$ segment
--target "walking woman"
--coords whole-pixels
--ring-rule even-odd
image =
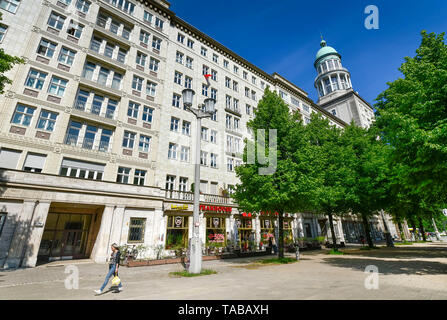
[[[99,290],[95,290],[93,291],[97,294],[101,294],[112,276],[118,276],[118,271],[121,253],[120,253],[118,245],[115,243],[111,245],[112,254],[109,263],[109,270],[106,276],[105,280],[103,284]],[[123,290],[121,281],[118,286],[118,291],[122,291]]]

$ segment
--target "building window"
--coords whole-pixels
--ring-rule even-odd
[[[67,65],[72,65],[76,54],[76,52],[72,50],[62,47],[60,52],[59,54],[58,61]]]
[[[214,121],[217,121],[217,112],[219,111],[215,110],[215,112],[211,115],[210,119]]]
[[[89,10],[91,3],[89,1],[83,0],[77,0],[76,4],[76,8],[80,11],[84,13],[87,13]]]
[[[202,95],[207,96],[208,96],[208,86],[206,84],[202,84]]]
[[[128,241],[133,243],[140,242],[144,242],[144,235],[146,222],[146,218],[130,218],[129,228]]]
[[[201,139],[205,141],[208,141],[208,128],[202,127],[201,130]]]
[[[155,26],[161,29],[163,29],[164,21],[160,19],[157,17],[156,16],[155,25]]]
[[[175,71],[174,83],[180,84],[181,86],[182,78],[182,74],[179,72]]]
[[[86,162],[77,160],[64,158],[62,162],[60,173],[61,176],[65,176],[72,177],[87,179],[96,180],[102,180],[105,165],[101,164]]]
[[[153,15],[150,13],[146,11],[144,11],[144,15],[143,17],[144,21],[149,22],[147,23],[151,24]]]
[[[62,30],[65,21],[65,17],[61,15],[54,12],[52,12],[47,23],[50,26],[56,29],[61,30]],[[1,8],[1,4],[0,6]]]
[[[207,49],[205,47],[201,47],[201,55],[206,57],[207,55]]]
[[[189,136],[190,135],[190,131],[191,123],[187,121],[184,120],[182,124],[182,133]]]
[[[149,152],[150,146],[151,137],[149,136],[141,135],[140,133],[139,147],[139,151],[144,152]]]
[[[201,151],[200,156],[200,164],[204,166],[207,166],[207,157],[208,153],[203,151]]]
[[[12,118],[12,123],[21,125],[25,126],[29,126],[32,120],[33,115],[35,110],[35,108],[34,108],[20,104],[18,104]]]
[[[211,153],[210,156],[210,166],[213,168],[217,168],[217,155],[213,153]]]
[[[153,113],[154,109],[150,107],[146,106],[144,106],[143,111],[142,120],[145,122],[152,123],[153,115]]]
[[[227,158],[227,171],[232,172],[234,171],[234,159],[232,158]]]
[[[20,3],[20,0],[0,0],[0,8],[5,10],[11,13],[16,13],[18,7]]]
[[[332,111],[331,109],[331,113],[335,116],[337,115],[336,110],[337,109],[333,109]]]
[[[184,54],[178,51],[176,53],[176,62],[182,64],[183,64],[183,60]]]
[[[218,56],[215,54],[213,54],[213,62],[218,63]]]
[[[70,20],[70,23],[68,28],[67,31],[68,34],[78,39],[80,38],[83,30],[84,26],[78,23],[73,20]]]
[[[251,92],[252,98],[252,99],[256,101],[256,92],[254,91]]]
[[[188,39],[187,44],[188,47],[192,49],[193,49],[194,43],[194,41],[190,39]]]
[[[185,88],[187,88],[191,89],[192,87],[192,78],[191,78],[187,76],[185,76]]]
[[[189,160],[189,156],[190,148],[185,146],[182,146],[181,149],[180,160],[184,162],[188,162]]]
[[[142,89],[142,86],[144,79],[135,75],[133,77],[132,85],[132,89],[139,91],[143,90]]]
[[[177,94],[174,93],[173,95],[172,106],[175,107],[179,108],[180,106],[180,100],[181,96]]]
[[[309,112],[310,111],[309,106],[308,106],[304,104],[302,106],[304,111],[307,112]]]
[[[187,67],[191,69],[193,69],[193,60],[192,58],[187,56],[186,59],[186,65],[185,63],[186,67]]]
[[[41,39],[40,43],[38,47],[37,53],[41,55],[45,56],[49,58],[52,58],[54,54],[57,44],[44,39]]]
[[[217,71],[213,70],[211,70],[211,79],[215,81],[217,81]]]
[[[172,117],[171,118],[170,130],[174,132],[178,132],[179,128],[179,122],[180,120],[178,118]]]
[[[238,66],[234,66],[234,73],[237,74],[238,74]]]
[[[248,77],[248,73],[245,71],[243,71],[243,77],[246,81]]]
[[[161,46],[161,44],[162,40],[158,38],[154,37],[153,36],[152,46],[154,49],[159,50],[160,50]]]
[[[202,75],[206,75],[209,74],[209,67],[204,65],[202,67]]]
[[[142,53],[139,51],[137,51],[136,60],[136,64],[141,66],[144,67],[145,67],[146,62],[147,58],[147,55]]]
[[[228,69],[229,63],[227,60],[224,60],[223,63],[224,67]]]
[[[168,158],[169,159],[175,159],[173,160],[177,159],[177,145],[173,143],[169,143]]]
[[[133,149],[134,143],[135,138],[136,134],[132,132],[126,131],[124,133],[123,142],[122,146],[125,148]]]
[[[127,114],[128,116],[133,118],[136,119],[138,118],[139,104],[133,102],[129,102],[128,112]]]
[[[179,191],[183,192],[187,192],[188,190],[188,178],[182,177],[180,177],[179,182]]]
[[[158,70],[159,65],[159,61],[153,58],[150,59],[149,69],[154,72],[157,72]]]
[[[225,85],[227,88],[231,88],[231,79],[227,77],[225,79]]]
[[[48,91],[49,93],[58,95],[59,96],[63,96],[67,85],[68,81],[57,77],[55,76],[53,76],[50,82],[49,88]]]
[[[144,186],[145,182],[146,175],[147,171],[143,170],[136,169],[135,172],[134,176],[134,180],[133,184],[136,185]]]
[[[238,92],[238,82],[234,81],[233,82],[233,90],[237,92]]]
[[[25,86],[31,87],[36,89],[40,91],[43,87],[47,73],[46,73],[32,69],[30,69],[28,76],[25,83]]]
[[[8,27],[5,25],[0,24],[0,42],[1,44],[6,34]]]
[[[215,143],[216,145],[217,141],[217,131],[213,130],[211,130],[210,137],[210,141],[211,143]]]
[[[40,116],[39,116],[36,128],[38,129],[47,131],[52,132],[54,129],[58,114],[56,113],[44,110],[41,110]]]
[[[256,85],[256,77],[252,76],[252,83]]]
[[[175,186],[175,176],[167,175],[166,180],[166,190],[174,190]]]
[[[185,36],[179,33],[178,32],[177,41],[183,44],[184,42]]]
[[[120,74],[116,72],[114,72],[114,76],[113,76],[111,88],[118,90],[120,89],[121,85],[121,81],[123,76]]]
[[[140,30],[140,41],[147,45],[149,41],[150,34],[147,32],[143,30]]]
[[[213,88],[211,88],[211,98],[217,100],[217,90]]]
[[[156,95],[156,90],[157,84],[150,81],[147,81],[146,86],[146,94],[153,97],[154,96]]]

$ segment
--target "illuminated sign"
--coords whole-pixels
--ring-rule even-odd
[[[188,206],[187,204],[185,205],[171,205],[171,210],[188,210]]]
[[[231,213],[232,209],[232,207],[219,206],[201,205],[200,206],[200,211],[208,211],[224,213]]]

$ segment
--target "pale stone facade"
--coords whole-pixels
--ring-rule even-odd
[[[1,174],[0,267],[35,266],[39,257],[53,254],[52,258],[90,257],[97,262],[105,262],[109,254],[109,244],[144,244],[147,248],[145,256],[156,257],[161,246],[164,255],[174,254],[166,246],[170,217],[186,217],[185,228],[192,232],[192,201],[191,186],[194,174],[194,141],[196,120],[175,97],[188,85],[196,91],[195,104],[201,104],[206,97],[216,97],[217,119],[204,119],[202,147],[205,162],[201,171],[201,204],[231,208],[224,214],[208,207],[202,215],[201,236],[205,243],[207,235],[205,216],[225,218],[225,231],[231,238],[236,218],[241,219],[241,212],[224,193],[237,183],[234,167],[242,162],[243,139],[252,137],[245,124],[253,117],[253,111],[267,86],[279,93],[293,110],[300,109],[306,122],[312,112],[319,112],[337,126],[344,127],[346,123],[313,102],[304,91],[277,74],[269,75],[176,16],[170,9],[168,1],[59,0],[25,1],[5,0],[2,24],[6,30],[0,41],[7,54],[24,57],[25,63],[17,66],[6,75],[13,81],[0,98],[0,160]],[[301,237],[315,237],[321,234],[321,228],[314,216],[295,213],[290,219],[292,233]],[[261,242],[261,217],[256,217],[250,225],[257,243]],[[208,87],[204,73],[211,75]],[[133,232],[142,237],[135,241]]]

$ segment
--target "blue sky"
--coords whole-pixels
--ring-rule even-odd
[[[260,68],[269,73],[277,72],[303,89],[316,102],[317,96],[313,83],[316,73],[313,64],[319,45],[321,32],[329,45],[335,48],[342,56],[342,63],[351,73],[353,87],[367,101],[372,104],[379,93],[387,88],[386,82],[394,80],[401,76],[398,69],[406,56],[413,56],[421,41],[420,30],[439,33],[447,31],[447,0],[406,1],[388,0],[299,1],[287,0],[237,0],[204,1],[194,0],[171,0],[171,8],[178,16]],[[377,5],[379,12],[379,30],[367,30],[364,26],[364,21],[367,16],[364,12],[366,5]]]

